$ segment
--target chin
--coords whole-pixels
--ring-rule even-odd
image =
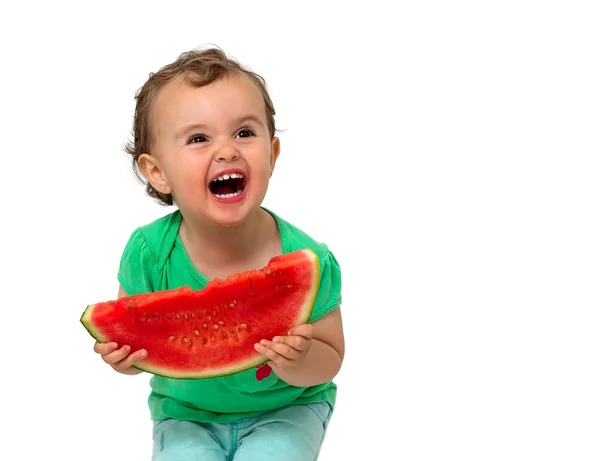
[[[242,224],[255,213],[251,209],[223,210],[213,209],[206,218],[216,224],[220,226],[228,228],[232,228]]]

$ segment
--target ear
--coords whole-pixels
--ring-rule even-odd
[[[164,194],[169,194],[173,192],[158,160],[158,159],[150,154],[145,153],[138,156],[138,163],[143,174],[151,185],[158,191]]]
[[[275,166],[275,165],[280,153],[280,141],[278,137],[273,137],[271,149],[270,163],[271,167],[271,174],[272,176]]]

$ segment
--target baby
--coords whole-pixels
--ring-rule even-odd
[[[223,377],[194,380],[172,379],[154,375],[150,379],[149,411],[153,422],[153,461],[281,460],[310,461],[317,459],[335,403],[337,386],[332,381],[340,369],[344,356],[344,340],[341,316],[341,269],[326,245],[318,242],[262,205],[280,150],[280,141],[275,135],[274,107],[263,79],[215,48],[185,52],[173,62],[151,75],[136,96],[132,141],[125,146],[137,175],[144,182],[147,194],[163,204],[176,206],[176,211],[134,230],[125,246],[118,271],[119,297],[186,286],[201,290],[209,280],[264,267],[273,256],[309,247],[317,253],[321,270],[320,289],[309,323],[292,328],[285,337],[265,338],[254,347],[269,360],[264,366]],[[132,350],[128,344],[96,343],[93,348],[111,368],[127,376],[142,372],[132,366],[147,356],[146,350]]]

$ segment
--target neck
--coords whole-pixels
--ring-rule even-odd
[[[211,267],[222,267],[250,260],[267,245],[270,239],[264,237],[270,235],[269,228],[270,221],[273,219],[265,210],[259,209],[251,215],[243,222],[235,226],[225,227],[209,223],[197,221],[184,216],[180,230],[180,236],[192,260],[199,259]]]

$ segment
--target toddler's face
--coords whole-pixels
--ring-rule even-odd
[[[242,221],[259,207],[265,197],[269,180],[279,153],[279,139],[270,137],[262,94],[255,84],[245,75],[233,74],[203,87],[195,87],[180,81],[171,82],[161,89],[154,103],[151,129],[155,140],[151,157],[140,158],[140,164],[157,190],[164,191],[161,185],[166,184],[169,192],[173,194],[179,208],[192,213],[199,219],[206,220],[222,225],[233,225]]]

